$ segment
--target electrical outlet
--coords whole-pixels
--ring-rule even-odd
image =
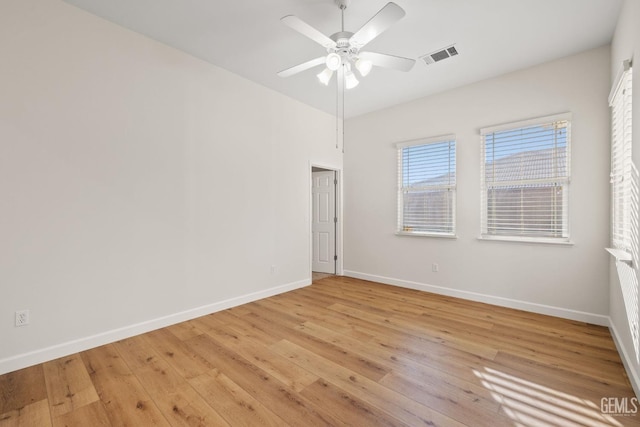
[[[433,263],[432,266],[432,272],[438,272],[439,270],[439,265],[437,263]]]
[[[15,325],[16,327],[28,325],[29,324],[30,316],[29,310],[21,310],[15,312]]]

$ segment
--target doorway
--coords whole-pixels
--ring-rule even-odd
[[[312,242],[312,276],[318,277],[318,273],[333,275],[337,273],[338,251],[337,237],[338,231],[338,175],[337,171],[318,167],[312,167],[312,183],[311,187],[312,209],[311,222]]]

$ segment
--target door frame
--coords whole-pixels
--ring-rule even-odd
[[[313,199],[312,195],[313,177],[313,168],[317,168],[335,172],[337,183],[336,187],[335,208],[335,214],[338,220],[336,228],[335,243],[337,259],[335,265],[335,269],[336,275],[342,276],[344,273],[343,268],[344,264],[343,259],[343,196],[343,187],[342,170],[340,167],[314,162],[310,162],[308,172],[309,176],[308,191],[309,197],[308,220],[309,253],[308,262],[308,269],[310,282],[312,277],[313,259],[313,238],[312,234],[313,212]]]

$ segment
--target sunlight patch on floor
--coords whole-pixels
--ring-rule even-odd
[[[494,400],[502,405],[503,412],[519,425],[528,426],[567,426],[622,427],[621,423],[612,416],[602,413],[600,403],[587,400],[511,375],[489,368],[484,368],[484,371],[474,370],[474,374],[481,379],[483,386],[490,391]]]

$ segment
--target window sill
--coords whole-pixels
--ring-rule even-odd
[[[544,244],[558,246],[572,246],[575,244],[570,240],[547,238],[531,238],[523,237],[501,236],[480,236],[477,240],[486,241],[506,242],[515,243],[523,243]]]
[[[616,260],[618,262],[622,262],[626,263],[630,266],[632,267],[633,265],[633,258],[631,254],[625,250],[621,249],[613,248],[605,248],[605,250],[611,254]]]
[[[441,238],[448,239],[457,239],[457,235],[453,234],[419,232],[397,231],[395,234],[399,236],[425,237]]]

